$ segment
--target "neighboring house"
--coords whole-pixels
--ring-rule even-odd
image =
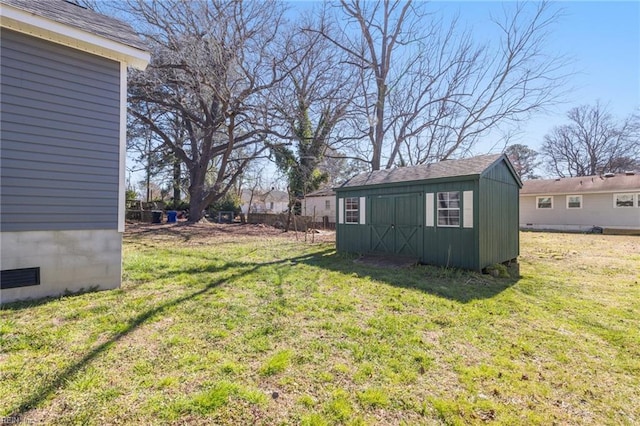
[[[126,86],[128,65],[143,69],[151,59],[145,47],[129,25],[66,1],[0,0],[0,89],[1,93],[0,200],[1,264],[0,303],[91,289],[110,289],[119,287],[121,280],[121,254],[125,209]]]
[[[613,230],[640,230],[640,175],[630,172],[625,174],[607,174],[600,176],[579,177],[525,181],[520,194],[520,228],[525,229],[532,229],[574,231],[588,231],[595,227]]]
[[[332,224],[336,222],[336,193],[330,188],[316,190],[306,195],[303,201],[302,215],[310,217],[316,217],[315,222],[322,222],[326,219],[327,222]]]
[[[336,227],[337,250],[346,252],[391,254],[410,256],[425,264],[480,270],[492,264],[512,261],[519,255],[518,194],[522,184],[507,157],[501,154],[480,156],[461,160],[442,161],[434,164],[375,171],[356,176],[336,189],[338,204],[338,223]]]
[[[266,192],[258,190],[243,190],[241,196],[241,210],[243,214],[259,213],[278,214],[287,211],[288,207],[288,196],[287,192],[274,189]]]

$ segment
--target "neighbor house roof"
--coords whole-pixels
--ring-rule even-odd
[[[334,196],[336,195],[335,191],[331,188],[323,188],[309,193],[304,197],[319,197]]]
[[[424,180],[479,175],[501,159],[507,159],[503,154],[491,154],[473,157],[465,159],[453,160],[447,160],[425,165],[402,167],[392,169],[380,170],[361,174],[354,177],[336,189],[365,186]]]
[[[273,189],[265,192],[260,190],[255,190],[243,189],[241,193],[241,199],[242,203],[247,202],[251,199],[255,202],[265,202],[268,200],[275,202],[288,202],[289,198],[288,193],[284,191],[278,190]]]
[[[592,176],[551,179],[537,179],[525,181],[519,195],[540,195],[563,194],[598,193],[609,192],[640,191],[640,174],[614,174],[616,175]]]
[[[2,26],[73,47],[99,54],[105,51],[112,51],[124,55],[129,63],[139,68],[144,68],[149,61],[149,50],[130,25],[117,19],[96,12],[69,1],[61,0],[45,0],[41,1],[27,0],[0,0],[0,14],[2,18]],[[117,48],[123,45],[127,48]]]

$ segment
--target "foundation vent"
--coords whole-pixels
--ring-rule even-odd
[[[0,289],[6,289],[31,286],[40,285],[40,270],[39,266],[34,268],[26,268],[6,270],[0,271]]]

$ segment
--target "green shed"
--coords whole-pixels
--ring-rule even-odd
[[[507,157],[502,154],[478,156],[466,159],[442,161],[434,164],[375,171],[357,175],[336,189],[337,204],[336,238],[337,250],[344,252],[388,254],[416,257],[420,263],[461,268],[479,271],[492,264],[515,260],[519,254],[519,193],[522,183]]]

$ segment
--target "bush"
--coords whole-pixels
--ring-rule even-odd
[[[210,214],[214,212],[225,211],[233,212],[237,216],[241,211],[241,201],[239,196],[235,194],[231,193],[227,193],[224,197],[209,206],[208,210]]]
[[[166,209],[169,210],[188,210],[189,208],[189,203],[185,201],[179,200],[177,201],[173,200],[171,201],[166,203]]]

